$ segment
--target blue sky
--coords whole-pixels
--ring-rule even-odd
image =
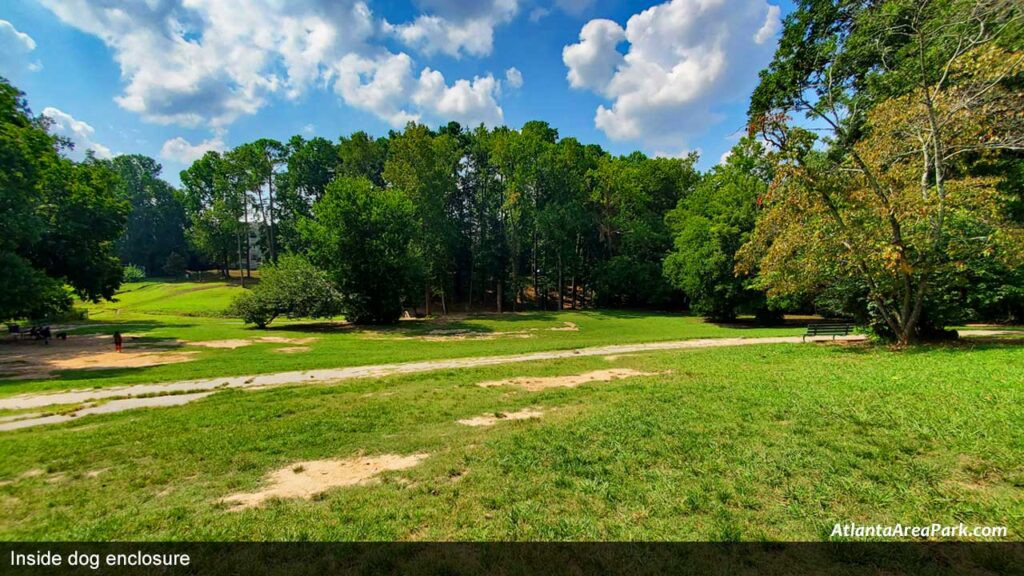
[[[667,2],[629,2],[621,0],[297,0],[7,0],[0,8],[0,73],[26,92],[33,111],[53,117],[55,129],[78,143],[77,156],[88,147],[103,155],[138,152],[159,159],[170,182],[178,182],[177,173],[206,149],[224,149],[260,137],[284,139],[296,134],[331,138],[361,129],[379,136],[413,118],[433,126],[453,118],[467,124],[505,124],[516,127],[532,119],[546,120],[564,135],[596,143],[619,155],[638,149],[652,155],[675,155],[698,149],[704,169],[717,163],[742,131],[747,100],[758,70],[771,58],[782,19],[792,7],[774,0],[671,0]]]

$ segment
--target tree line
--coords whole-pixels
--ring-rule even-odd
[[[255,250],[265,257],[262,285],[237,303],[236,312],[262,326],[280,315],[344,315],[357,322],[395,322],[404,310],[429,314],[469,310],[577,309],[587,307],[686,307],[717,321],[748,313],[770,322],[789,310],[855,318],[881,336],[902,342],[942,335],[944,327],[972,319],[1024,319],[1024,16],[1018,3],[1004,0],[800,0],[786,19],[779,47],[751,99],[748,132],[720,165],[700,174],[696,157],[613,156],[598,146],[563,137],[546,122],[530,121],[521,128],[465,128],[454,122],[435,129],[416,123],[377,139],[361,131],[334,141],[323,138],[259,139],[222,153],[209,152],[181,173],[180,191],[162,180],[157,162],[138,155],[74,163],[58,155],[65,143],[47,133],[44,119],[32,117],[17,90],[4,83],[5,177],[4,223],[19,221],[0,241],[0,255],[23,278],[9,285],[0,315],[10,317],[40,309],[40,295],[62,293],[51,305],[67,305],[70,292],[86,298],[110,297],[118,282],[118,262],[144,267],[150,274],[179,275],[185,268],[246,269]],[[66,255],[54,246],[67,233],[85,240]],[[74,207],[67,220],[52,213],[54,201]],[[73,226],[78,217],[104,223],[86,230]]]
[[[639,153],[615,158],[598,147],[560,136],[544,122],[528,122],[520,131],[507,128],[465,130],[455,122],[434,130],[417,123],[378,139],[360,131],[335,143],[322,138],[293,137],[286,144],[264,138],[223,153],[209,152],[181,174],[183,202],[192,224],[189,234],[195,247],[223,270],[247,261],[253,240],[272,263],[282,252],[307,254],[324,269],[365,265],[391,268],[384,283],[399,291],[406,307],[421,307],[427,313],[485,307],[499,311],[530,308],[557,309],[596,305],[665,306],[681,298],[661,274],[661,262],[673,239],[663,216],[699,181],[694,155],[685,159],[649,158]],[[375,247],[373,237],[342,238],[350,229],[379,236],[394,232],[390,245]],[[350,270],[337,272],[339,283],[360,272]],[[347,222],[349,209],[363,222]],[[379,210],[383,221],[372,222]]]

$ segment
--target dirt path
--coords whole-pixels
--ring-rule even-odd
[[[798,336],[781,337],[693,339],[689,340],[605,346],[510,355],[462,358],[275,373],[258,375],[223,377],[164,383],[123,386],[59,392],[23,394],[0,399],[0,409],[29,409],[64,404],[71,404],[116,398],[178,394],[229,388],[257,388],[296,384],[316,384],[361,378],[375,378],[445,369],[460,369],[511,363],[522,363],[576,357],[618,355],[664,350],[787,343],[800,343],[802,339]],[[838,337],[835,341],[861,341],[863,336]],[[832,338],[808,339],[828,342]]]
[[[218,389],[233,388],[251,389],[285,385],[320,384],[360,378],[376,378],[446,369],[461,369],[495,365],[592,356],[619,356],[644,352],[768,344],[801,343],[804,339],[799,336],[780,337],[692,339],[688,340],[603,346],[512,355],[448,359],[254,375],[201,379],[185,381],[46,393],[23,394],[0,399],[0,409],[21,410],[115,399],[104,404],[87,407],[70,414],[43,416],[27,413],[24,418],[0,421],[0,431],[71,421],[89,414],[111,413],[138,408],[182,405],[205,397]],[[965,330],[960,335],[964,337],[981,337],[1020,334],[1020,332],[1001,330]],[[835,342],[851,342],[864,341],[866,337],[854,335],[834,338]],[[831,337],[807,338],[807,342],[833,342]]]

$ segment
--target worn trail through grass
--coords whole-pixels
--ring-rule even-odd
[[[762,337],[758,338],[713,338],[639,344],[603,346],[522,354],[450,359],[302,371],[295,371],[270,374],[202,379],[175,382],[50,393],[24,394],[0,399],[0,409],[20,410],[117,398],[148,397],[214,390],[224,388],[255,388],[299,384],[316,384],[361,378],[377,378],[396,375],[447,369],[463,369],[510,363],[519,363],[587,356],[619,355],[645,352],[683,349],[768,344],[802,343],[801,337]],[[22,420],[0,424],[0,430],[27,427],[32,420]],[[854,335],[835,339],[840,342],[864,341],[864,336]],[[47,418],[39,418],[39,424],[52,423]],[[831,339],[809,339],[808,341],[831,341]],[[132,409],[134,405],[126,402],[125,409]]]

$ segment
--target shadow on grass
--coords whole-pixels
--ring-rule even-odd
[[[1024,338],[972,337],[953,341],[915,344],[908,347],[902,348],[882,342],[875,342],[867,341],[838,343],[832,346],[835,352],[843,354],[856,354],[860,355],[871,354],[878,352],[887,352],[892,354],[909,355],[927,354],[939,351],[964,352],[994,350],[1011,350],[1024,348]]]
[[[358,325],[346,322],[316,322],[297,324],[272,325],[264,329],[250,327],[246,329],[255,333],[289,332],[298,333],[318,333],[322,334],[337,333],[364,334],[386,334],[390,336],[421,336],[446,333],[490,333],[495,331],[491,328],[469,323],[463,320],[441,319],[425,319],[404,321],[394,325]]]

